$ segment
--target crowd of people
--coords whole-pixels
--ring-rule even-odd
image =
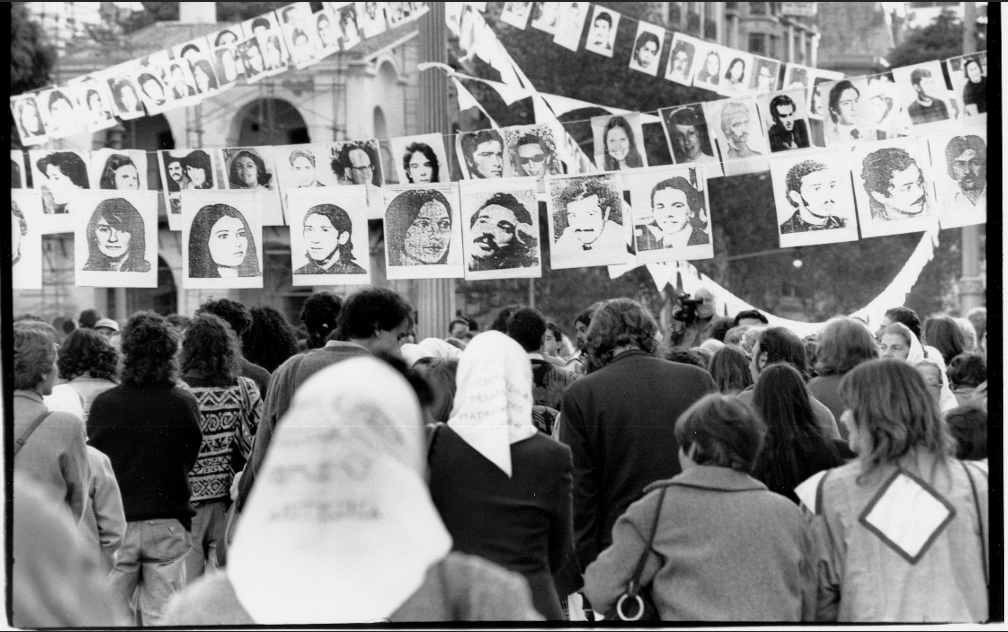
[[[392,290],[368,287],[344,298],[322,291],[306,300],[297,329],[275,309],[209,299],[190,317],[137,312],[122,325],[91,310],[52,324],[24,315],[13,324],[14,440],[13,624],[18,627],[264,625],[362,622],[632,620],[646,612],[664,621],[981,622],[989,618],[986,310],[921,319],[908,307],[892,307],[876,332],[860,319],[838,316],[804,339],[755,310],[720,317],[712,293],[700,290],[695,320],[665,335],[645,306],[627,297],[601,301],[576,316],[572,338],[535,308],[509,304],[483,332],[476,321],[459,315],[439,338],[416,340],[417,311]]]

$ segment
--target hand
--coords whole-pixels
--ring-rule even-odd
[[[519,223],[516,227],[516,235],[519,241],[527,247],[530,248],[535,248],[538,243],[537,235],[534,233],[534,229],[532,225],[524,223]]]

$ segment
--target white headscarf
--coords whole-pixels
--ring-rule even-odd
[[[377,359],[365,357],[346,360],[314,374],[296,393],[290,409],[278,425],[230,549],[227,572],[239,601],[257,624],[325,624],[366,622],[387,618],[420,587],[430,566],[448,555],[452,542],[431,500],[425,481],[424,443],[420,406],[410,386],[398,373]]]
[[[915,367],[921,362],[925,362],[937,367],[939,372],[942,383],[939,407],[942,412],[946,412],[957,405],[956,399],[949,385],[949,381],[940,354],[933,354],[938,356],[938,363],[933,358],[926,356],[924,348],[916,336],[910,334],[910,350],[907,360],[911,365]]]
[[[452,411],[447,424],[467,443],[511,477],[512,473],[510,445],[535,435],[536,430],[532,422],[532,410],[533,404],[531,363],[524,349],[515,341],[501,332],[488,331],[475,336],[461,355],[456,378],[457,388]]]
[[[420,359],[428,357],[456,359],[461,356],[462,351],[456,347],[440,339],[434,338],[427,338],[418,343],[408,343],[401,346],[400,351],[407,363],[411,368]]]

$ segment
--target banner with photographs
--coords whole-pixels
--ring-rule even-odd
[[[637,262],[641,264],[713,258],[713,241],[710,209],[702,167],[689,167],[675,168],[663,167],[645,169],[623,174],[624,186],[629,190],[633,217],[633,233]]]
[[[293,286],[309,286],[368,283],[370,264],[367,217],[368,207],[366,187],[361,185],[342,186],[337,199],[331,191],[318,188],[303,188],[287,192],[287,206],[291,227],[290,233],[293,280]]]
[[[11,190],[11,241],[12,285],[13,289],[42,289],[42,227],[43,213],[41,196],[39,192],[27,189]]]
[[[222,163],[226,176],[227,188],[234,190],[255,190],[261,193],[260,197],[262,226],[281,226],[285,224],[281,204],[281,200],[272,147],[258,147],[231,148],[221,150]]]
[[[75,282],[78,287],[107,287],[156,288],[158,252],[157,220],[158,216],[157,192],[152,191],[92,189],[78,194],[79,210],[75,219]]]
[[[261,190],[226,191],[222,190],[183,190],[181,194],[183,275],[182,284],[185,289],[234,289],[263,287],[263,270]]]
[[[458,184],[440,185],[403,185],[383,189],[386,271],[388,279],[460,278],[464,275]]]
[[[511,178],[500,182],[468,181],[459,184],[463,248],[465,255],[465,280],[476,280],[541,277],[541,252],[536,178]]]
[[[821,153],[791,152],[777,157],[770,162],[781,248],[834,243],[857,240],[858,231],[853,192],[851,184],[850,153],[844,150],[835,150]]]

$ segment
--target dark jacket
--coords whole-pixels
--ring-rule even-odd
[[[784,129],[782,125],[776,123],[771,126],[768,131],[768,135],[772,152],[782,151],[791,149],[790,145],[793,143],[799,148],[808,148],[810,145],[808,131],[804,121],[800,120],[796,120],[790,133]]]
[[[586,567],[610,544],[613,525],[632,503],[642,497],[646,486],[654,481],[673,477],[680,472],[674,426],[677,419],[688,407],[708,393],[716,392],[717,388],[709,373],[697,367],[658,359],[637,348],[619,355],[607,366],[573,383],[565,392],[559,424],[559,439],[571,447],[574,467],[574,506],[576,543],[581,564]]]
[[[661,234],[661,230],[654,221],[649,224],[635,227],[635,232],[636,246],[638,251],[660,250],[666,247],[664,243],[655,237],[655,233]],[[694,224],[693,229],[686,247],[692,246],[705,245],[709,243],[708,236],[704,229]],[[637,229],[641,231],[640,234],[636,234]]]
[[[191,492],[188,476],[196,461],[202,441],[199,406],[195,397],[180,387],[169,384],[140,385],[125,383],[99,394],[92,403],[87,425],[89,444],[109,457],[121,493],[126,520],[131,521],[176,517],[188,530],[195,512],[190,503]]]
[[[529,583],[535,607],[546,619],[563,620],[559,598],[551,575],[560,569],[572,538],[571,493],[571,452],[566,446],[540,433],[511,445],[512,478],[507,475],[468,444],[448,426],[442,426],[435,436],[429,455],[431,496],[452,538],[454,550],[486,559],[525,576]]]

